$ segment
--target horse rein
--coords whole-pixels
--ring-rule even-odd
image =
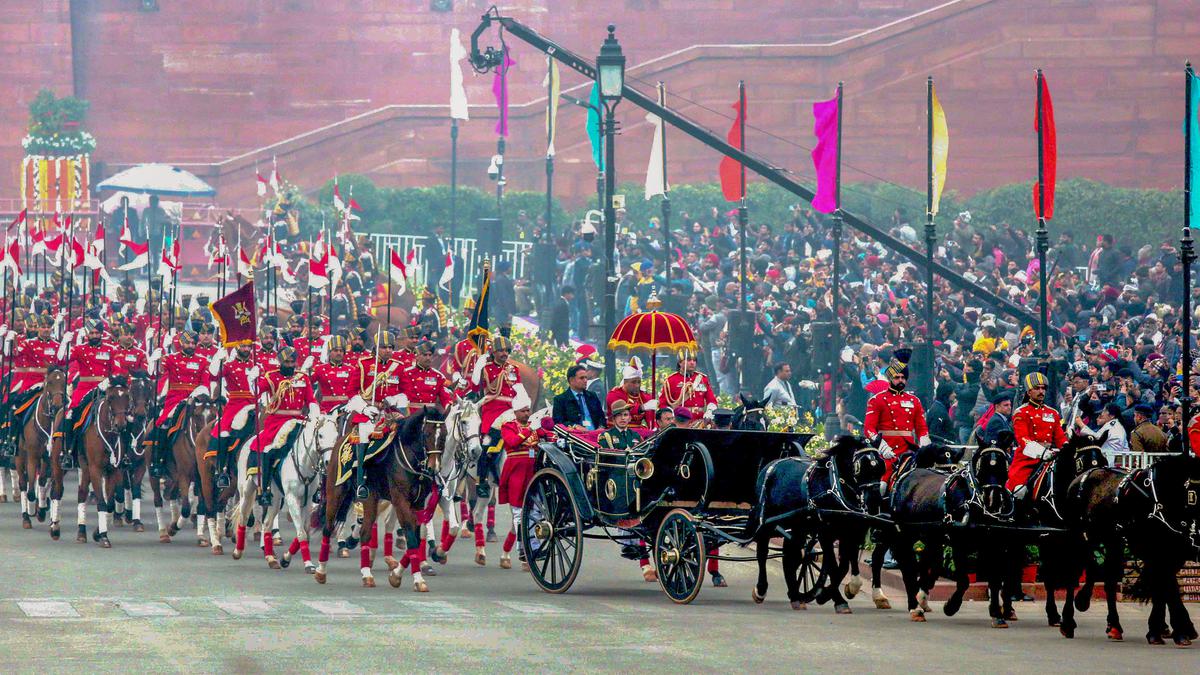
[[[1145,517],[1149,520],[1157,520],[1171,532],[1187,542],[1195,549],[1200,550],[1200,543],[1194,521],[1189,529],[1188,521],[1180,521],[1180,530],[1173,526],[1166,519],[1163,506],[1157,494],[1157,487],[1152,475],[1153,465],[1143,470],[1140,481],[1144,485],[1138,485],[1139,481],[1136,477],[1139,472],[1132,472],[1126,475],[1118,484],[1114,501],[1119,502],[1121,494],[1129,488],[1135,489],[1146,498],[1151,501],[1152,506],[1150,511]]]

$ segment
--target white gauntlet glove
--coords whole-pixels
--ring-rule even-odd
[[[657,399],[651,399],[641,404],[642,410],[652,412],[657,410],[659,406],[659,403]]]
[[[384,402],[389,406],[396,409],[403,410],[407,408],[409,404],[409,400],[406,394],[402,393],[396,395],[384,398]]]
[[[895,458],[895,453],[887,443],[887,442],[881,439],[879,449],[881,456],[886,460],[891,460]]]
[[[1048,456],[1049,450],[1036,441],[1028,440],[1021,453],[1032,459],[1042,459]]]
[[[480,383],[483,370],[486,364],[489,353],[485,352],[478,357],[475,362],[474,365],[471,379],[473,384],[477,385]]]

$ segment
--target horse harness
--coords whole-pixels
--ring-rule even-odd
[[[943,482],[938,499],[938,505],[944,512],[944,523],[949,524],[955,521],[956,514],[947,506],[946,497],[955,481],[962,481],[967,488],[968,496],[958,509],[963,515],[963,524],[967,522],[972,506],[981,513],[997,521],[1006,522],[1012,521],[1015,513],[1015,503],[1008,499],[1008,508],[1002,512],[994,512],[984,503],[981,488],[975,468],[975,463],[983,458],[985,454],[1000,453],[1004,452],[996,448],[989,448],[978,453],[961,467],[948,474]]]
[[[1122,497],[1135,490],[1152,503],[1150,511],[1146,516],[1146,520],[1157,520],[1171,532],[1187,542],[1195,549],[1200,549],[1200,534],[1197,530],[1195,519],[1190,523],[1186,520],[1180,521],[1178,529],[1167,520],[1162,502],[1159,498],[1155,479],[1155,465],[1134,471],[1126,475],[1118,484],[1113,503],[1119,503]],[[1186,506],[1195,508],[1200,505],[1200,481],[1187,476],[1184,480]],[[1131,522],[1119,526],[1129,528],[1135,524]]]

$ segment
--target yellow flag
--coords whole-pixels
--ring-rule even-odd
[[[560,93],[559,68],[554,58],[548,56],[548,70],[543,85],[547,87],[548,100],[546,114],[547,148],[547,156],[555,156],[555,151],[556,122]]]
[[[932,138],[931,157],[933,181],[933,188],[931,213],[937,215],[939,208],[939,204],[945,183],[949,145],[948,128],[945,113],[935,93],[931,87],[932,116]]]

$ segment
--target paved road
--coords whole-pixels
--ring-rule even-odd
[[[911,624],[903,611],[879,612],[856,598],[853,616],[836,616],[828,606],[792,612],[775,577],[766,605],[756,607],[749,599],[752,565],[726,563],[730,589],[706,588],[691,606],[674,606],[654,584],[643,583],[634,563],[619,559],[612,544],[588,541],[582,574],[571,591],[559,597],[541,593],[522,571],[498,569],[498,544],[489,544],[489,566],[481,569],[469,559],[471,541],[461,540],[425,595],[411,592],[408,576],[400,590],[390,588],[377,568],[378,589],[361,589],[354,558],[332,560],[328,585],[320,586],[299,568],[270,571],[256,552],[239,562],[207,553],[187,531],[169,545],[158,544],[156,534],[113,529],[111,550],[49,538],[44,524],[22,532],[15,504],[0,504],[0,672],[241,672],[293,670],[418,671],[512,671],[523,666],[540,670],[725,672],[870,671],[1009,671],[1037,669],[1098,672],[1142,670],[1195,672],[1200,654],[1168,647],[1151,648],[1142,641],[1146,611],[1135,605],[1122,606],[1128,642],[1113,644],[1103,638],[1103,615],[1095,610],[1083,616],[1079,639],[1067,642],[1043,622],[1039,607],[1020,605],[1021,620],[1008,630],[990,629],[984,605],[970,602],[953,620],[936,613],[927,624]],[[74,510],[64,503],[64,535],[73,535]]]

